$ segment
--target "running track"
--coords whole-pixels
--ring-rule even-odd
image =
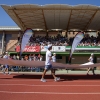
[[[91,75],[87,76],[88,75],[56,75],[61,77],[61,81],[55,83],[51,75],[46,75],[47,82],[46,83],[40,82],[41,75],[27,75],[18,74],[4,75],[0,73],[0,100],[100,100],[100,75],[94,75],[96,76]]]

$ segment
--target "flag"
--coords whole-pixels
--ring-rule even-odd
[[[80,33],[77,33],[73,41],[70,53],[69,61],[70,59],[72,56],[72,55],[76,48],[79,43],[80,43],[84,36],[84,33],[82,32],[78,32]]]
[[[22,38],[21,44],[20,55],[21,55],[26,45],[29,41],[29,40],[33,33],[32,29],[27,29],[24,33],[24,34]]]

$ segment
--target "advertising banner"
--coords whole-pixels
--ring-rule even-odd
[[[41,52],[46,52],[48,50],[48,46],[41,46]]]
[[[52,50],[50,51],[59,52],[65,52],[66,48],[65,46],[52,46]],[[41,46],[41,52],[46,52],[48,50],[48,46]]]
[[[40,52],[40,46],[25,46],[24,50],[22,51],[25,52]],[[16,52],[20,52],[20,46],[17,46],[16,48]]]
[[[46,52],[48,50],[48,46],[41,46],[41,52]],[[50,51],[53,51],[53,47],[52,45],[52,50]]]
[[[53,46],[52,48],[54,52],[65,52],[66,50],[66,46]]]

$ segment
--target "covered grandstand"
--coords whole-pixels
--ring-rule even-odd
[[[5,27],[0,27],[0,31],[2,44],[1,54],[2,53],[5,51],[9,51],[11,55],[12,54],[16,54],[16,51],[14,51],[14,47],[17,43],[18,45],[18,35],[19,33],[21,37],[22,36],[24,31],[28,28],[32,28],[36,37],[39,35],[44,37],[45,36],[49,36],[51,37],[56,36],[59,34],[63,35],[63,36],[68,38],[68,39],[75,36],[76,35],[78,31],[82,30],[84,31],[91,36],[98,37],[98,36],[100,29],[100,8],[99,6],[89,5],[78,5],[74,6],[62,4],[58,4],[54,5],[55,4],[47,5],[42,5],[28,4],[25,4],[21,5],[15,5],[11,6],[7,5],[1,5],[2,7],[7,13],[14,21],[18,26],[19,27],[9,27],[11,26]],[[93,53],[98,57],[97,62],[100,60],[98,56],[100,55],[99,51],[99,47],[93,46],[95,47],[80,47],[76,49],[78,49],[74,54],[72,61],[73,63],[83,63],[87,61],[87,59],[91,52],[95,52]],[[71,48],[67,46],[65,49],[65,51],[61,51],[59,52],[53,51],[55,52],[59,55],[58,58],[58,62],[61,62],[66,63],[69,53],[69,48]],[[45,51],[40,52],[43,55],[45,55]],[[82,59],[82,62],[80,60],[80,62],[75,58]],[[80,55],[84,55],[84,57],[80,57]],[[37,54],[40,53],[38,52],[33,52]],[[30,52],[25,53],[28,54],[30,54]],[[31,53],[33,53],[32,51]],[[7,42],[4,42],[5,41]]]

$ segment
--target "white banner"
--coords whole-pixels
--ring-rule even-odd
[[[24,49],[29,40],[33,33],[32,29],[27,29],[24,34],[22,39],[21,46],[21,51],[22,53]]]
[[[50,51],[59,52],[65,52],[66,50],[66,46],[52,46],[52,50]],[[48,46],[41,46],[41,52],[46,52],[48,50]]]
[[[84,37],[84,33],[82,32],[78,32],[80,33],[77,33],[73,41],[71,50],[70,55],[70,59],[77,46]]]
[[[48,50],[48,46],[41,46],[41,52],[46,52]],[[51,51],[53,51],[52,49]]]
[[[41,46],[41,51],[44,52],[42,51],[47,51],[48,47],[49,46]]]
[[[54,52],[65,52],[66,50],[66,46],[53,46],[52,48]]]

